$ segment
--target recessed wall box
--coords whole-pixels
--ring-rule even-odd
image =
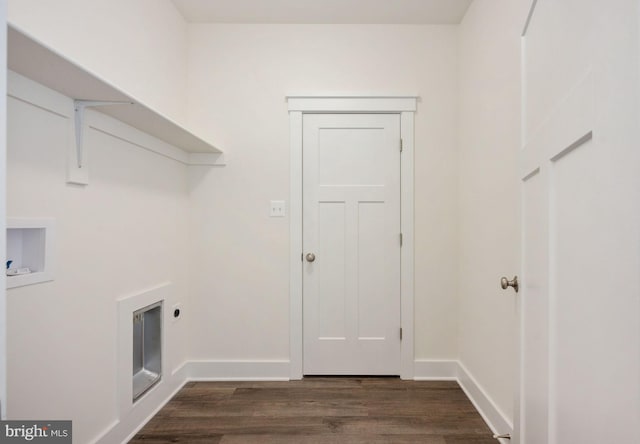
[[[7,288],[12,288],[54,280],[53,267],[53,258],[54,224],[54,219],[48,218],[7,218],[6,240],[7,248],[6,255],[7,263],[10,264],[10,269],[5,271]]]
[[[138,399],[161,379],[162,371],[162,358],[161,354],[162,344],[162,302],[161,301],[138,310],[133,313],[133,391],[132,398],[134,402]]]

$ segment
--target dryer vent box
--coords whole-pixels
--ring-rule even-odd
[[[133,312],[133,401],[137,400],[161,379],[162,371],[161,365],[162,359],[161,353],[162,345],[162,302],[158,302]]]

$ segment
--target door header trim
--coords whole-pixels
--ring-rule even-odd
[[[288,108],[289,112],[332,112],[336,113],[345,112],[355,113],[360,112],[391,113],[410,112],[415,112],[417,108],[417,103],[420,99],[419,96],[287,96]]]

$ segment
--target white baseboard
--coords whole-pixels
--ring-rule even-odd
[[[414,380],[428,381],[429,380],[457,380],[458,361],[453,360],[414,360]]]
[[[126,443],[154,416],[159,412],[184,385],[188,381],[186,375],[186,364],[171,375],[165,375],[161,381],[154,387],[129,410],[125,416],[116,421],[102,433],[92,441],[95,444],[103,444]]]
[[[170,375],[163,376],[163,380],[153,388],[123,417],[111,424],[106,430],[93,440],[93,444],[103,444],[126,443],[163,407],[168,403],[171,399],[188,381],[261,381],[272,381],[289,380],[289,361],[274,361],[188,361]]]
[[[504,434],[506,433],[513,434],[513,425],[495,403],[487,394],[481,386],[461,362],[457,362],[458,366],[458,382],[462,389],[465,393],[490,429],[496,434]],[[510,440],[499,440],[504,444],[508,444]]]
[[[481,416],[492,432],[496,434],[513,433],[513,425],[495,403],[487,394],[481,386],[463,364],[456,360],[416,360],[414,365],[415,371],[415,380],[456,380],[460,386]],[[505,440],[500,440],[503,444],[507,444],[511,441]]]
[[[214,361],[191,361],[187,363],[187,373],[189,381],[218,381],[222,380],[251,381],[260,380],[264,381],[275,380],[289,380],[290,365],[289,361],[281,360],[249,361],[218,360]]]

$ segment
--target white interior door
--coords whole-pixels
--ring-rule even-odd
[[[639,288],[639,226],[638,83],[638,25],[637,2],[616,0],[605,4],[598,0],[538,0],[533,7],[523,41],[523,149],[521,154],[523,269],[521,299],[521,360],[520,421],[516,425],[515,440],[525,444],[640,443]]]
[[[400,374],[400,123],[400,116],[396,114],[305,114],[303,118],[303,246],[305,255],[303,273],[303,373],[312,374]]]

